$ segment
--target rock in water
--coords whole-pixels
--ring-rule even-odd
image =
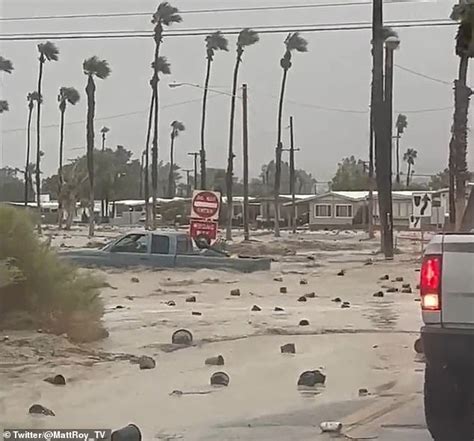
[[[379,291],[375,293],[374,292],[373,297],[384,297],[384,293],[381,291]]]
[[[341,269],[343,270],[340,270],[337,274],[337,276],[344,276],[345,274],[345,270]]]
[[[257,305],[253,305],[253,308],[252,306],[251,311],[257,312],[261,311],[261,308],[258,306]]]
[[[306,302],[307,300],[306,296],[302,296],[298,298],[298,302]]]
[[[156,363],[154,359],[148,356],[140,356],[138,360],[139,368],[142,370],[154,369],[156,367]]]
[[[60,374],[50,377],[44,379],[44,381],[54,385],[66,385],[66,381],[63,375]]]
[[[171,300],[165,303],[167,304],[167,305],[171,307],[177,306],[176,305],[175,301]]]
[[[336,303],[340,303],[342,302],[341,298],[337,297],[332,300],[332,301]]]
[[[191,332],[185,329],[182,329],[175,332],[172,337],[172,343],[174,344],[187,345],[191,345],[193,341],[193,337]]]
[[[341,308],[345,309],[346,308],[350,308],[350,302],[343,302],[341,306]]]
[[[283,282],[283,277],[279,276],[280,277],[274,277],[274,278],[273,280],[277,282]]]
[[[230,377],[224,372],[217,372],[212,375],[210,380],[210,384],[213,385],[224,386],[228,386],[230,381]]]
[[[132,277],[131,280],[132,283],[139,283],[140,281],[138,277]]]
[[[283,308],[279,307],[275,307],[274,310],[274,312],[283,312],[284,310]]]
[[[192,311],[192,315],[195,316],[202,316],[202,313],[197,311]]]
[[[309,299],[310,298],[314,298],[316,297],[316,293],[312,292],[313,293],[309,293],[304,296]]]
[[[410,283],[403,283],[402,286],[402,288],[411,288],[411,287]]]
[[[186,298],[186,302],[191,303],[192,303],[196,302],[196,298],[195,296],[191,296]]]
[[[305,319],[304,319],[299,322],[299,326],[309,326],[309,321]]]
[[[223,366],[225,363],[224,358],[222,355],[218,355],[218,356],[208,358],[205,360],[205,364],[208,365],[219,366]]]
[[[287,291],[287,287],[280,287],[280,293],[285,293],[286,295]]]
[[[381,276],[379,280],[389,280],[389,275],[387,274],[382,276]]]
[[[395,281],[398,282],[403,282],[404,278],[400,276],[399,276],[395,278]]]
[[[240,290],[241,289],[233,289],[232,291],[231,289],[230,295],[233,296],[239,296],[241,295]]]
[[[55,416],[55,413],[51,410],[39,404],[33,404],[29,409],[29,414],[41,415],[48,416]]]
[[[387,287],[387,293],[393,293],[398,292],[398,288],[393,287],[389,287],[388,289]]]
[[[291,354],[295,354],[296,352],[296,348],[294,343],[290,343],[288,344],[282,345],[280,349],[282,354],[288,353]]]
[[[412,293],[412,291],[411,287],[407,287],[409,288],[403,288],[401,292],[402,293]]]
[[[308,283],[309,282],[305,279],[301,279],[300,281],[300,285],[307,285]]]
[[[359,397],[365,397],[369,395],[368,389],[364,388],[360,388],[358,392]]]
[[[317,385],[318,384],[323,384],[324,386],[327,377],[318,370],[313,370],[315,371],[307,371],[302,374],[299,378],[297,385],[300,386],[313,387]]]

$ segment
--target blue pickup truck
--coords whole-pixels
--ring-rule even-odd
[[[99,250],[83,249],[60,251],[59,255],[81,266],[127,267],[142,266],[157,268],[189,268],[198,269],[202,268],[226,270],[233,270],[247,273],[257,271],[270,270],[271,259],[263,258],[233,258],[220,251],[216,250],[211,247],[200,244],[203,248],[198,248],[190,237],[185,233],[170,231],[156,231],[152,232],[142,230],[125,234]]]

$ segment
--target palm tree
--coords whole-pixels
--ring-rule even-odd
[[[474,4],[466,1],[453,6],[451,19],[459,23],[456,39],[455,51],[459,59],[459,65],[458,78],[455,82],[454,95],[454,112],[449,156],[450,178],[450,212],[455,209],[450,221],[455,221],[456,230],[460,227],[465,207],[466,182],[467,178],[467,131],[469,100],[472,92],[466,84],[469,59],[474,56],[474,41],[473,37],[474,21]]]
[[[0,100],[0,114],[4,112],[10,111],[9,110],[9,106],[8,101],[4,100]]]
[[[12,63],[10,60],[3,58],[5,57],[0,56],[0,73],[3,72],[10,74],[13,72],[14,68]],[[4,100],[0,100],[0,114],[4,112],[9,111],[9,107],[8,102]]]
[[[280,211],[279,202],[281,174],[281,160],[283,148],[282,139],[282,128],[283,106],[288,72],[292,65],[291,61],[293,52],[307,52],[307,41],[297,32],[288,34],[288,35],[284,42],[285,46],[285,52],[280,61],[280,64],[283,70],[283,74],[280,93],[278,116],[277,135],[276,160],[274,190],[275,216],[275,237],[280,237],[280,227],[279,229]]]
[[[31,178],[31,166],[30,162],[31,146],[31,129],[32,115],[34,107],[34,103],[40,100],[38,92],[32,92],[27,95],[28,107],[27,137],[26,159],[25,163],[24,176],[24,205],[27,206],[29,199],[28,191],[29,187],[29,181]]]
[[[228,52],[228,41],[220,31],[217,31],[207,36],[205,40],[206,44],[207,60],[207,66],[203,96],[202,108],[201,131],[201,145],[200,154],[201,176],[201,189],[206,189],[206,162],[205,139],[205,133],[206,111],[208,91],[212,64],[216,51],[223,50]]]
[[[103,126],[100,131],[102,140],[102,151],[105,151],[106,145],[106,139],[107,135],[110,131],[109,127]]]
[[[61,87],[58,96],[59,107],[60,113],[60,132],[59,155],[58,180],[59,188],[59,193],[61,193],[61,189],[63,184],[63,173],[64,139],[65,114],[68,103],[72,105],[76,105],[80,99],[80,94],[75,88],[71,87]],[[60,230],[62,227],[62,222],[63,212],[62,207],[60,202],[59,204],[58,217],[58,223]]]
[[[170,148],[170,167],[168,179],[168,197],[172,199],[175,195],[175,190],[176,184],[174,178],[174,146],[175,140],[179,135],[179,133],[185,130],[185,125],[181,122],[176,120],[171,123],[172,128],[170,137],[171,141]]]
[[[396,183],[399,184],[400,182],[400,140],[401,136],[404,132],[408,125],[406,115],[400,113],[397,118],[395,126],[396,128]]]
[[[412,169],[415,163],[415,159],[417,158],[417,150],[410,148],[408,148],[406,152],[404,154],[403,159],[407,164],[407,170],[406,187],[408,188],[410,184]]]
[[[153,15],[152,22],[155,26],[154,31],[155,51],[154,56],[154,60],[152,64],[153,76],[150,83],[152,88],[152,96],[150,110],[150,117],[149,121],[153,123],[152,171],[152,199],[153,229],[156,225],[156,200],[158,192],[158,148],[159,100],[158,93],[159,73],[170,73],[169,65],[164,57],[160,57],[160,49],[163,37],[163,32],[164,26],[168,27],[175,23],[179,23],[183,20],[179,13],[178,8],[171,6],[169,2],[161,2],[156,11]],[[151,129],[151,124],[149,124],[146,151],[146,162],[148,162],[148,147]],[[147,189],[148,172],[147,168],[145,185]]]
[[[37,135],[36,158],[36,181],[37,203],[39,217],[38,228],[38,232],[41,233],[41,181],[40,177],[41,173],[41,169],[40,165],[41,159],[41,111],[42,99],[37,101],[37,130],[36,137]],[[42,86],[44,66],[46,61],[58,61],[59,55],[59,51],[55,44],[49,41],[47,42],[38,44],[39,58],[39,70],[37,91],[40,97],[42,97]]]
[[[226,240],[232,240],[232,224],[233,206],[232,202],[233,190],[233,161],[235,156],[233,151],[233,147],[235,111],[237,89],[239,68],[242,61],[242,56],[244,52],[244,48],[253,45],[259,41],[259,37],[257,32],[247,28],[245,28],[240,32],[237,40],[236,59],[234,70],[230,114],[229,138],[228,162],[226,187],[227,193],[227,219]]]
[[[94,191],[94,140],[95,136],[94,129],[95,107],[96,106],[95,97],[96,86],[94,79],[96,77],[102,80],[107,78],[112,73],[107,60],[100,60],[97,55],[85,60],[83,64],[83,69],[84,73],[88,78],[86,89],[87,101],[87,163],[89,183],[89,202],[90,206],[89,221],[89,236],[94,236]]]

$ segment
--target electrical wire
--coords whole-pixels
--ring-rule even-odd
[[[402,70],[410,73],[417,76],[448,86],[452,86],[452,82],[450,82],[433,77],[413,70],[397,64],[395,64],[395,67]]]
[[[127,30],[123,31],[78,32],[67,32],[0,34],[0,41],[28,41],[44,39],[53,40],[108,39],[139,38],[151,38],[154,34],[150,31],[132,31]],[[254,30],[262,34],[277,34],[293,32],[318,32],[360,30],[369,30],[373,28],[369,22],[362,22],[348,25],[344,23],[332,24],[304,25],[284,25],[253,27]],[[395,28],[404,28],[425,27],[454,26],[457,24],[449,20],[443,20],[429,19],[427,20],[410,20],[387,22],[384,24]],[[175,37],[206,36],[211,30],[211,28],[196,28],[185,30],[167,31],[163,33],[163,37]],[[219,30],[225,35],[236,35],[240,33],[241,29],[236,27],[231,28],[222,28],[218,29],[212,28],[212,32]]]

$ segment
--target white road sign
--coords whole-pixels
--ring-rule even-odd
[[[409,226],[410,230],[420,230],[421,228],[421,217],[417,217],[412,215],[409,218]]]
[[[432,217],[432,195],[427,192],[416,192],[418,193],[413,193],[412,197],[413,209],[413,217]]]

